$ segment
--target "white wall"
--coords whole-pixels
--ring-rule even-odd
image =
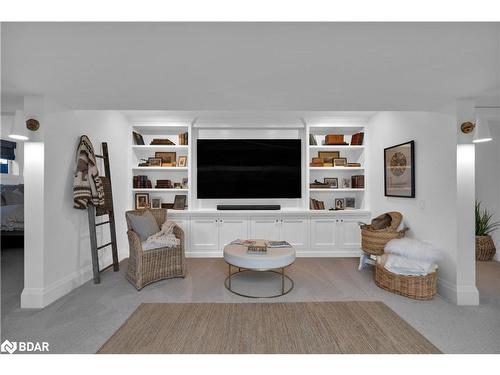
[[[373,117],[367,127],[370,145],[368,150],[370,162],[367,181],[370,206],[373,216],[392,210],[401,212],[407,225],[411,228],[408,236],[431,242],[442,250],[442,257],[439,262],[439,279],[438,288],[441,295],[450,300],[457,301],[457,183],[457,141],[455,117],[443,114],[419,112],[380,112]],[[405,142],[415,140],[415,169],[416,199],[384,197],[384,148]]]
[[[121,113],[113,111],[59,111],[45,115],[43,120],[44,132],[44,166],[45,172],[43,177],[44,191],[44,204],[43,225],[44,229],[43,252],[43,284],[38,292],[42,295],[36,300],[41,301],[42,306],[33,306],[28,297],[24,299],[24,306],[43,307],[90,279],[92,274],[88,221],[86,210],[77,210],[73,208],[73,178],[75,167],[75,152],[80,136],[84,134],[89,136],[97,154],[101,154],[101,142],[108,142],[110,157],[116,224],[118,250],[120,259],[128,256],[124,211],[129,208],[129,159],[130,125]],[[98,227],[98,245],[108,242],[108,225]],[[101,249],[101,265],[107,265],[111,261],[111,248]],[[102,166],[99,173],[105,173]]]
[[[500,130],[500,122],[494,121],[489,122],[490,129],[493,139],[491,142],[481,143],[476,145],[476,164],[475,168],[476,174],[476,199],[482,202],[482,207],[487,209],[489,212],[494,213],[494,221],[500,221]],[[496,261],[500,261],[500,229],[492,233],[497,250],[495,257]]]

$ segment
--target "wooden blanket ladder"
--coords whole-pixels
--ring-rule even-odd
[[[91,251],[92,256],[93,278],[94,284],[100,284],[100,273],[112,267],[115,272],[119,271],[119,265],[117,247],[114,209],[113,204],[110,166],[109,159],[108,146],[106,142],[102,142],[102,147],[103,155],[95,155],[96,158],[103,159],[105,175],[100,177],[103,185],[105,204],[97,207],[92,204],[87,205]],[[97,227],[101,226],[109,223],[110,235],[110,242],[100,246],[97,243]],[[100,270],[99,261],[99,250],[106,248],[111,245],[112,253],[112,263]],[[108,220],[96,223],[96,216],[108,215]]]

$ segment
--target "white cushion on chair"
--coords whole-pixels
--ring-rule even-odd
[[[159,248],[163,248],[168,247],[164,244],[155,242],[147,242],[145,241],[141,243],[142,246],[142,250],[145,251],[151,250]],[[177,240],[177,246],[181,245],[180,244],[180,240]]]

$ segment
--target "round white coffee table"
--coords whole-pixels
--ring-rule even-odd
[[[295,261],[295,250],[293,247],[279,248],[268,248],[266,253],[260,254],[247,253],[247,246],[243,245],[239,245],[229,244],[224,247],[224,259],[228,266],[228,275],[224,282],[225,287],[233,293],[244,297],[253,298],[271,298],[283,296],[291,291],[294,287],[294,283],[292,279],[284,273],[284,269]],[[234,290],[231,285],[231,280],[245,272],[268,272],[281,275],[281,293],[273,295],[268,295],[264,296],[244,294]],[[238,271],[232,273],[232,267],[237,267]],[[285,279],[289,281],[286,287]]]

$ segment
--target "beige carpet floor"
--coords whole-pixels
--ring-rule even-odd
[[[97,353],[441,353],[438,349],[382,302],[359,302],[258,303],[143,303],[100,349]]]

